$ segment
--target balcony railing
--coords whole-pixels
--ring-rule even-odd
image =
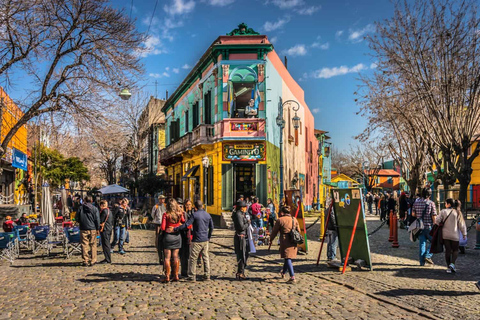
[[[215,142],[214,125],[208,125],[202,124],[204,125],[200,125],[194,129],[192,133],[192,137],[191,146],[195,146],[201,144],[207,144]]]
[[[216,139],[215,134],[215,130],[214,125],[207,125],[203,124],[196,127],[193,131],[188,133],[183,136],[177,141],[171,144],[165,148],[160,151],[160,160],[164,161],[198,145],[203,144],[207,144],[214,143]]]

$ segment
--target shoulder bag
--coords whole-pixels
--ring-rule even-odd
[[[295,223],[294,217],[292,217],[292,228],[290,232],[290,236],[291,240],[294,244],[303,244],[304,240],[300,233],[297,229]]]
[[[432,236],[430,252],[433,253],[439,253],[443,252],[443,235],[442,230],[445,223],[448,219],[452,213],[453,208],[452,210],[451,208],[450,212],[444,221],[440,222],[438,225],[436,224],[433,225],[432,229],[429,234]]]

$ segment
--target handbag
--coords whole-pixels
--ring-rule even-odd
[[[450,216],[452,212],[452,210],[451,210],[446,219],[437,225],[438,224],[434,224],[429,234],[433,237],[432,238],[430,252],[431,253],[439,253],[443,252],[443,235],[442,230],[445,223],[448,219]]]
[[[300,233],[295,226],[294,216],[293,218],[292,216],[292,228],[290,232],[290,236],[291,240],[294,244],[303,244],[304,240]]]

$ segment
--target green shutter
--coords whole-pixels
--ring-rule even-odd
[[[261,203],[265,205],[267,201],[267,166],[263,164],[258,164],[257,163],[255,173],[256,171],[256,193]]]
[[[233,207],[233,168],[232,164],[222,164],[222,210],[231,210]]]

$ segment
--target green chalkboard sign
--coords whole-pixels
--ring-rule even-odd
[[[360,212],[355,234],[350,254],[354,261],[360,259],[365,261],[367,267],[371,270],[373,270],[371,260],[367,229],[364,210],[364,206],[361,189],[359,188],[350,188],[340,189],[334,188],[332,191],[332,199],[334,199],[334,211],[336,219],[337,229],[338,233],[339,247],[342,259],[346,257],[358,209],[360,204]]]

